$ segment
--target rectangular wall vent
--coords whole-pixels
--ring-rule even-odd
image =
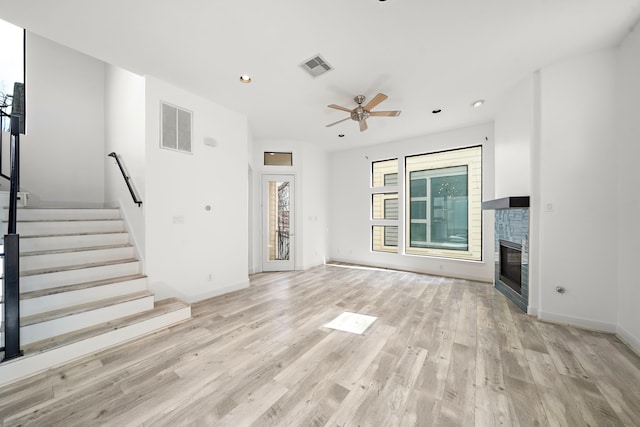
[[[303,62],[300,66],[308,73],[313,77],[319,76],[329,71],[333,70],[333,67],[328,64],[326,60],[319,55],[317,55]]]
[[[192,153],[192,112],[161,101],[161,147],[174,150],[188,153]]]

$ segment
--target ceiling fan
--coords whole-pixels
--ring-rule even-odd
[[[356,108],[352,109],[332,104],[327,107],[349,112],[351,116],[327,125],[329,127],[347,120],[351,119],[358,122],[361,132],[367,130],[368,126],[367,127],[366,119],[372,116],[393,117],[400,115],[401,111],[400,110],[392,111],[372,111],[370,110],[388,98],[385,94],[379,93],[364,106],[361,105],[365,100],[365,96],[361,95],[357,95],[354,100],[358,105]]]

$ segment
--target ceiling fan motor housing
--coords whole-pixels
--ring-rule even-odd
[[[356,107],[351,113],[351,119],[355,121],[359,121],[367,119],[370,115],[369,111],[366,110],[361,106]]]

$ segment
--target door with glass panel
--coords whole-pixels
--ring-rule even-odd
[[[263,175],[262,182],[263,250],[262,263],[263,271],[279,271],[294,270],[294,249],[295,245],[294,220],[294,175]]]

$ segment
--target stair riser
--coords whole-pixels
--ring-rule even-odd
[[[61,267],[106,261],[112,261],[130,259],[134,257],[133,247],[129,247],[79,251],[59,253],[51,253],[39,255],[20,256],[20,271],[22,272],[35,270]]]
[[[17,216],[18,221],[57,221],[77,220],[120,219],[120,213],[118,209],[38,209],[31,208],[27,209],[18,209]],[[5,221],[8,219],[8,209],[2,209],[2,220]]]
[[[88,327],[138,313],[153,308],[153,295],[146,297],[89,311],[67,316],[66,317],[31,325],[21,327],[21,344],[24,345],[56,336],[75,331]]]
[[[140,270],[139,262],[131,262],[87,268],[26,276],[20,277],[21,288],[21,292],[29,292],[44,289],[49,289],[62,286],[94,281],[103,280],[129,275],[138,274]]]
[[[124,295],[135,292],[147,290],[147,278],[137,279],[119,282],[88,288],[67,292],[53,294],[40,297],[20,300],[20,312],[21,316],[28,316],[69,307]]]
[[[124,223],[122,220],[110,220],[106,221],[83,221],[35,222],[17,222],[17,232],[22,236],[52,235],[80,233],[89,234],[95,234],[103,232],[125,232]],[[4,234],[8,230],[5,222],[4,227]]]
[[[25,253],[49,250],[56,250],[78,248],[85,248],[99,246],[120,245],[129,243],[129,237],[127,233],[111,233],[109,234],[81,235],[61,236],[39,237],[27,237],[21,236],[20,245],[20,249],[21,253]]]

